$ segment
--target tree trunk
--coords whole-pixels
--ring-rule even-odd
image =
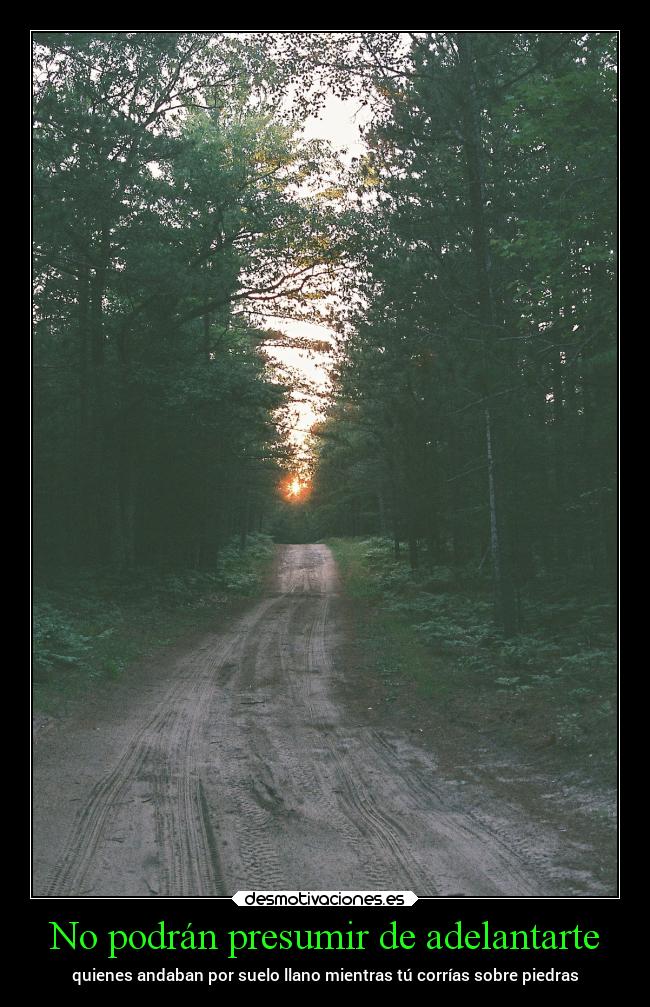
[[[408,538],[409,563],[412,571],[418,570],[419,565],[419,561],[418,540],[412,527],[409,529]]]
[[[106,229],[102,232],[97,252],[98,264],[94,269],[89,286],[89,308],[92,406],[90,418],[90,484],[93,489],[93,498],[89,503],[90,523],[87,548],[91,561],[105,562],[113,557],[112,530],[115,526],[116,493],[114,463],[109,451],[111,436],[106,398],[105,339],[103,312],[103,300],[106,282],[109,235]]]
[[[89,310],[90,304],[89,269],[82,268],[79,275],[78,298],[78,409],[77,413],[75,494],[76,510],[73,528],[68,530],[68,535],[74,542],[72,550],[76,563],[83,563],[86,558],[84,551],[92,525],[89,521],[89,511],[92,493],[89,481],[92,464],[92,448],[89,419]]]
[[[242,552],[246,550],[249,524],[250,504],[250,495],[249,490],[247,487],[243,492],[243,496],[242,507],[240,517],[240,526],[239,547]]]
[[[377,497],[379,521],[379,529],[381,537],[385,537],[387,533],[386,511],[385,506],[383,489],[380,487],[377,492]]]
[[[563,401],[564,397],[562,370],[563,365],[558,351],[553,361],[553,381],[552,385],[553,403],[553,448],[555,476],[555,527],[556,555],[558,566],[565,571],[569,564],[566,509],[566,488],[565,439],[567,435],[564,421],[565,417]]]
[[[472,238],[472,253],[475,266],[479,319],[481,325],[484,359],[485,396],[488,403],[484,411],[490,522],[490,538],[495,600],[495,613],[497,621],[506,637],[516,633],[516,609],[514,591],[503,543],[502,520],[496,461],[497,447],[494,434],[492,365],[491,354],[496,328],[496,318],[491,276],[492,266],[485,210],[484,183],[484,157],[475,80],[471,33],[458,32],[459,65],[463,87],[463,132]]]
[[[397,561],[400,557],[400,536],[399,513],[397,488],[394,476],[393,475],[392,486],[392,520],[393,536],[394,556]]]

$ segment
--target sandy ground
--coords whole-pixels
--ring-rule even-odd
[[[345,667],[344,629],[348,616],[330,551],[323,545],[279,546],[272,590],[221,628],[142,664],[102,702],[45,731],[34,751],[34,896],[210,897],[247,889],[406,889],[422,896],[557,896],[577,894],[575,868],[565,867],[563,829],[534,820],[524,803],[485,776],[468,789],[441,772],[434,746],[417,744],[395,725],[370,723],[360,713],[361,706],[344,701],[354,669]],[[579,885],[581,895],[611,894],[583,877]]]

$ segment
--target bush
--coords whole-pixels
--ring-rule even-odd
[[[80,632],[71,619],[46,602],[35,609],[33,630],[34,650],[34,678],[43,681],[62,668],[73,666],[82,666],[91,648],[91,637]]]
[[[224,548],[215,571],[183,570],[162,572],[151,567],[126,573],[111,571],[84,571],[48,587],[39,586],[35,593],[33,624],[33,672],[36,700],[50,703],[45,694],[49,689],[72,690],[100,677],[117,678],[140,656],[198,623],[198,611],[214,610],[230,597],[253,594],[273,554],[273,543],[269,535],[250,535],[245,550],[239,550],[238,540],[233,540]]]

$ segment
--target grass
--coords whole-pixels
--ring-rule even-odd
[[[107,571],[92,571],[69,573],[36,585],[34,593],[33,628],[33,699],[35,712],[51,716],[61,715],[88,690],[122,677],[137,660],[214,621],[215,613],[234,600],[255,594],[269,569],[273,554],[273,542],[267,535],[249,536],[247,549],[241,553],[234,543],[225,548],[215,571],[188,570],[171,572],[143,569],[123,574]]]
[[[389,540],[334,539],[329,543],[339,563],[347,595],[358,600],[364,612],[360,643],[366,666],[383,688],[384,702],[390,703],[405,694],[450,722],[461,722],[480,735],[489,735],[531,753],[548,752],[568,771],[580,768],[611,782],[614,772],[616,740],[616,673],[615,604],[605,591],[588,582],[562,583],[540,579],[528,589],[522,601],[522,633],[506,641],[493,624],[490,580],[473,570],[454,571],[442,566],[412,573],[405,560],[395,560]]]
[[[420,694],[430,699],[433,683],[431,653],[422,640],[414,633],[410,619],[406,618],[403,611],[395,611],[391,606],[385,587],[385,576],[390,573],[390,559],[385,555],[384,540],[334,539],[327,542],[335,556],[343,578],[345,592],[348,596],[366,604],[361,631],[364,653],[369,664],[386,690],[386,698],[389,702],[408,684],[416,683]]]

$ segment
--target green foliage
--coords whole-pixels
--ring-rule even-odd
[[[332,535],[365,536],[362,554],[338,540],[351,594],[381,606],[427,689],[432,659],[499,692],[500,700],[557,691],[572,677],[576,703],[610,665],[609,619],[616,544],[616,280],[616,33],[609,32],[235,33],[231,32],[37,32],[34,51],[35,435],[37,569],[40,578],[68,569],[91,590],[70,608],[46,600],[37,620],[38,675],[48,678],[82,669],[96,674],[88,655],[100,646],[108,674],[119,674],[124,661],[111,649],[123,630],[115,592],[138,607],[182,612],[213,593],[254,590],[254,575],[240,561],[266,547],[250,531],[265,528],[278,540],[309,541]],[[337,292],[335,392],[325,420],[313,430],[314,474],[311,502],[290,508],[273,503],[279,477],[291,468],[290,389],[264,355],[264,314],[316,318]],[[346,169],[325,143],[300,138],[302,112],[321,107],[329,88],[345,98],[363,91],[375,114],[366,131],[367,152]],[[512,640],[502,639],[490,619],[490,577],[509,587]],[[111,614],[100,611],[92,577],[110,566],[101,595]],[[300,116],[286,111],[286,89],[295,94]]]
[[[325,143],[300,140],[295,122],[281,121],[271,94],[282,90],[282,73],[253,41],[228,33],[180,32],[44,32],[35,39],[34,166],[36,442],[38,569],[111,563],[120,568],[162,562],[183,568],[213,566],[229,536],[255,529],[292,452],[286,438],[289,391],[265,358],[259,314],[273,307],[279,314],[312,314],[313,304],[329,293],[345,227],[341,209],[316,196],[338,165]]]
[[[224,549],[214,571],[186,570],[163,571],[151,567],[123,573],[109,570],[68,573],[37,589],[33,617],[33,670],[36,709],[56,710],[95,683],[121,677],[138,658],[169,642],[182,633],[210,623],[231,600],[256,594],[267,576],[274,549],[270,536],[257,533],[248,536],[246,549],[242,550],[238,540],[230,541]]]
[[[374,118],[366,132],[368,148],[349,184],[357,193],[357,297],[342,318],[335,402],[317,432],[314,507],[320,535],[391,533],[409,549],[412,565],[472,570],[497,578],[510,603],[509,631],[516,631],[515,594],[524,595],[537,577],[590,574],[611,587],[615,565],[616,405],[616,33],[603,32],[412,32],[388,53],[382,33],[369,32],[352,48],[348,37],[322,43],[311,35],[310,46],[330,45],[332,60],[364,79],[375,97]],[[428,621],[422,633],[438,640],[450,636],[452,627],[437,627]],[[488,409],[494,488],[489,492],[487,447]]]
[[[542,581],[522,614],[527,630],[515,639],[504,639],[493,630],[489,585],[479,578],[450,581],[447,590],[433,595],[426,591],[427,571],[413,573],[405,560],[395,561],[389,539],[331,539],[331,546],[342,569],[346,593],[370,604],[365,642],[378,679],[391,683],[391,689],[415,687],[423,698],[447,703],[450,711],[465,710],[465,717],[476,716],[479,731],[494,717],[509,724],[510,741],[525,745],[550,744],[574,750],[578,759],[597,757],[600,765],[610,769],[615,743],[615,690],[616,678],[615,607],[596,585],[566,584],[561,596],[553,583]]]
[[[221,552],[218,567],[218,581],[226,591],[239,595],[251,595],[260,585],[260,569],[265,570],[271,561],[274,551],[273,539],[269,535],[258,533],[248,535],[246,549],[243,553],[238,543],[233,542]]]
[[[33,630],[34,652],[34,679],[38,682],[62,668],[82,665],[91,648],[91,637],[80,633],[76,626],[50,604],[45,603],[37,607],[34,616]]]

